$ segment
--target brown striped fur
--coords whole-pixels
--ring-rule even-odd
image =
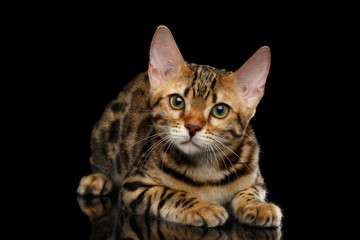
[[[191,64],[181,61],[179,69],[172,73],[165,71],[166,81],[155,79],[159,70],[154,67],[155,63],[150,62],[149,71],[141,74],[126,85],[115,100],[108,105],[101,118],[94,126],[91,141],[92,154],[90,161],[93,172],[81,180],[78,190],[79,194],[105,195],[115,189],[120,189],[119,198],[124,209],[133,213],[150,215],[171,221],[196,226],[207,226],[212,227],[224,224],[231,212],[242,223],[258,226],[280,226],[282,216],[280,208],[274,204],[266,202],[266,193],[265,184],[259,168],[259,147],[253,130],[248,122],[254,114],[256,106],[262,95],[263,85],[255,91],[259,99],[239,97],[239,89],[234,84],[237,72],[217,69],[210,66]],[[218,103],[226,103],[231,109],[225,118],[219,119],[210,114],[212,108]],[[181,96],[185,102],[185,108],[181,110],[171,109],[168,98],[174,94]],[[189,143],[184,143],[187,137],[187,124],[197,129],[190,138]],[[166,28],[162,26],[158,29],[159,34],[170,34]],[[227,204],[229,209],[224,209]],[[244,96],[248,93],[244,90]]]
[[[185,240],[263,240],[280,240],[282,233],[280,228],[256,228],[244,226],[234,221],[228,221],[225,226],[214,228],[197,228],[177,223],[151,218],[145,215],[136,215],[123,211],[120,204],[113,201],[113,199],[105,196],[92,198],[78,196],[78,203],[81,210],[88,216],[91,223],[91,240],[102,240],[106,239],[127,240],[174,240],[178,239]]]

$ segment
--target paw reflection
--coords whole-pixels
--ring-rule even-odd
[[[237,220],[231,220],[222,227],[214,228],[198,228],[164,221],[139,215],[132,215],[124,212],[114,203],[113,199],[106,197],[95,197],[91,198],[78,196],[78,201],[80,209],[88,216],[92,225],[91,239],[104,239],[104,235],[109,239],[187,239],[191,240],[195,239],[208,240],[216,239],[225,240],[277,240],[281,238],[281,229],[267,229],[246,227],[241,225]]]
[[[105,215],[112,209],[113,205],[110,198],[106,197],[107,198],[94,197],[96,198],[82,197],[78,196],[78,203],[81,210],[84,213],[89,217],[91,221],[95,218],[104,216]]]

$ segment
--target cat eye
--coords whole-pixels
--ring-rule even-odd
[[[214,106],[212,110],[211,109],[211,114],[215,117],[220,119],[225,118],[228,114],[230,110],[228,106],[225,104],[219,104],[215,106]]]
[[[171,107],[176,110],[180,110],[184,108],[185,106],[185,102],[183,98],[178,95],[172,95],[171,97],[170,95],[169,102]]]

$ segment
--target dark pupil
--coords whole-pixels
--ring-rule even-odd
[[[182,104],[182,99],[180,97],[176,97],[175,100],[175,105],[178,106]]]
[[[216,110],[219,115],[222,115],[224,111],[224,107],[220,105],[221,106],[217,106]]]

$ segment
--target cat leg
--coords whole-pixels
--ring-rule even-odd
[[[101,173],[94,173],[83,177],[81,180],[77,190],[78,194],[83,195],[87,195],[89,194],[97,196],[101,195],[105,195],[111,192],[113,185],[110,179],[105,175]]]
[[[234,212],[237,219],[242,223],[247,224],[251,226],[268,227],[277,227],[281,226],[282,213],[280,208],[276,204],[265,202],[266,191],[259,185],[255,185],[236,194],[231,203]]]
[[[125,210],[129,210],[137,214],[144,214],[150,216],[155,216],[168,221],[195,226],[204,226],[213,227],[223,225],[228,218],[228,214],[222,206],[215,202],[208,202],[199,200],[196,198],[191,196],[185,192],[175,190],[162,186],[145,184],[141,182],[128,182],[123,185],[120,194],[120,200]]]

